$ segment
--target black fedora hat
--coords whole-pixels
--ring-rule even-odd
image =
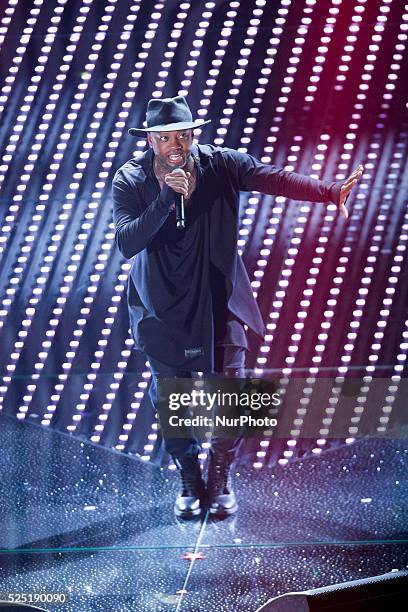
[[[191,111],[184,96],[177,96],[172,98],[158,99],[151,99],[148,104],[146,116],[146,127],[142,128],[130,128],[127,132],[131,135],[145,134],[147,132],[176,131],[193,128],[197,128],[209,123],[210,121],[201,119],[193,120]]]

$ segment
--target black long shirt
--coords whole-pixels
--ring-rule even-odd
[[[219,148],[209,145],[193,145],[192,153],[197,173],[196,188],[186,209],[186,230],[176,230],[175,215],[170,209],[175,197],[174,191],[166,185],[161,189],[153,171],[154,152],[150,149],[139,158],[129,160],[116,173],[113,182],[115,237],[120,252],[128,259],[133,258],[128,287],[128,301],[131,329],[136,347],[164,363],[185,370],[212,371],[213,365],[214,343],[247,346],[240,321],[262,338],[264,333],[264,324],[243,263],[237,252],[239,221],[239,191],[258,191],[268,194],[315,202],[333,202],[338,204],[342,182],[325,182],[262,163],[250,155],[226,148]]]

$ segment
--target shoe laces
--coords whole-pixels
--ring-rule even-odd
[[[212,488],[216,491],[220,491],[224,494],[228,494],[230,485],[230,472],[231,462],[227,456],[213,456],[211,460],[210,467],[210,484]]]
[[[198,464],[192,463],[191,466],[184,464],[179,468],[182,484],[182,490],[181,495],[184,497],[199,497],[200,493],[201,470]]]
[[[197,488],[196,483],[195,479],[194,481],[188,476],[181,472],[182,486],[182,491],[181,495],[184,497],[197,497],[198,495],[198,486]]]

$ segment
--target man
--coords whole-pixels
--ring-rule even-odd
[[[169,416],[168,402],[161,395],[157,384],[160,377],[189,379],[195,371],[243,377],[248,346],[244,326],[263,339],[264,325],[245,268],[236,248],[239,225],[239,192],[252,190],[301,200],[336,203],[346,218],[345,202],[351,189],[362,175],[363,169],[360,165],[345,182],[327,183],[261,163],[251,156],[231,149],[193,144],[194,128],[210,122],[194,120],[185,98],[178,96],[173,98],[149,100],[145,128],[130,128],[130,135],[147,134],[149,149],[141,157],[128,161],[116,173],[113,183],[114,216],[117,246],[126,258],[134,258],[129,279],[128,300],[131,328],[136,347],[146,352],[153,373],[150,394],[163,426]],[[199,444],[191,432],[180,438],[169,437],[162,426],[165,446],[180,471],[183,485],[175,504],[176,515],[186,518],[198,516],[206,503],[212,515],[223,516],[235,513],[237,505],[230,479],[230,468],[239,445],[239,437],[217,437],[213,439],[208,470],[207,499],[198,459]],[[185,229],[180,229],[176,223],[181,214],[181,195],[185,205]]]

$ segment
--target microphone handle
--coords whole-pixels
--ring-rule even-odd
[[[182,230],[186,229],[185,228],[185,220],[184,201],[184,197],[182,194],[178,194],[178,196],[176,202],[176,225],[177,229]]]

